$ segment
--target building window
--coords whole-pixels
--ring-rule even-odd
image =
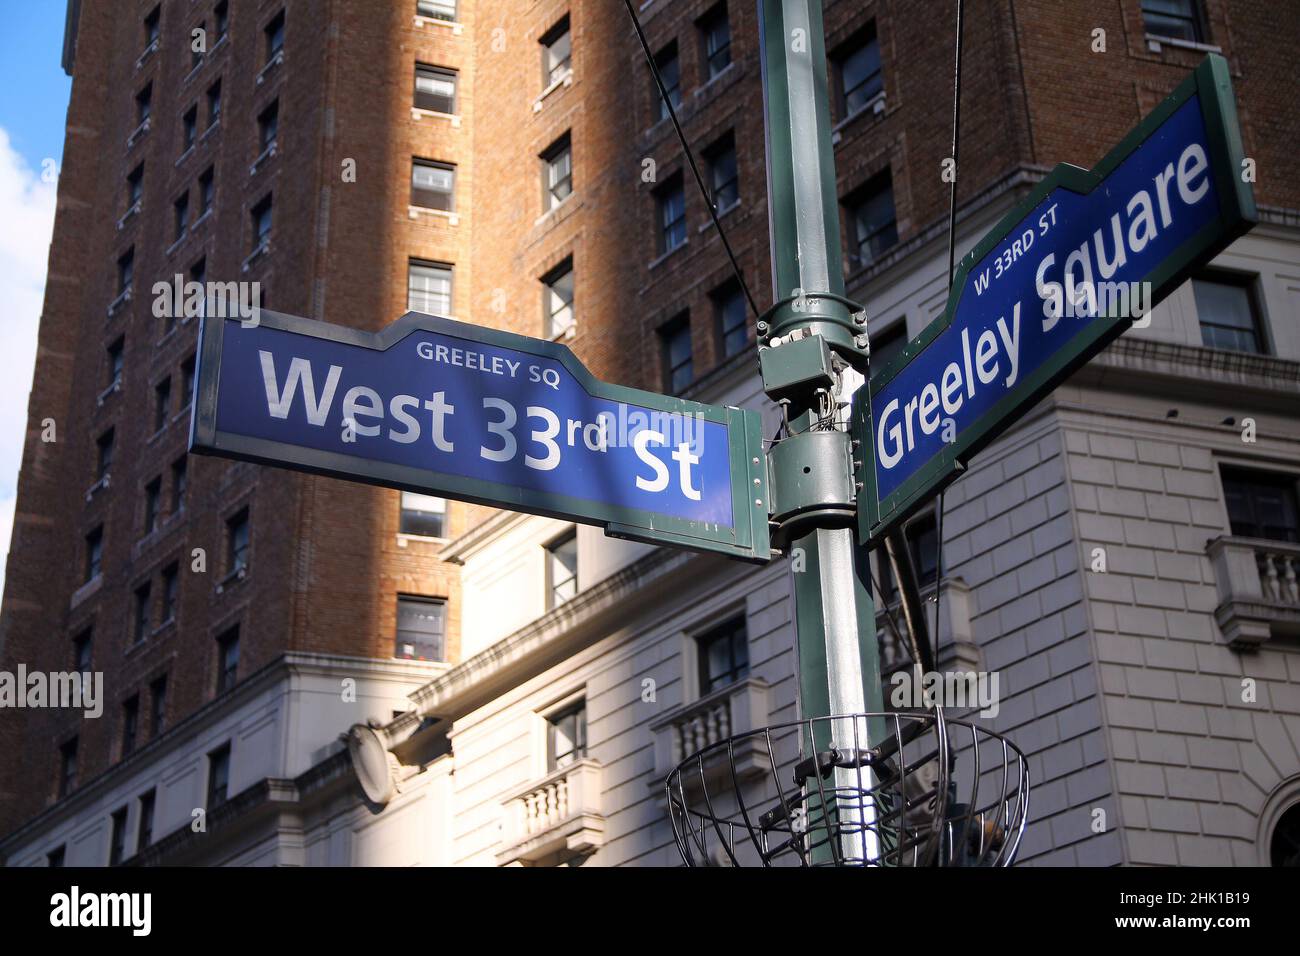
[[[575,597],[578,589],[577,573],[578,565],[578,549],[576,532],[571,532],[547,546],[547,609],[554,609]]]
[[[574,273],[571,259],[567,259],[543,279],[543,289],[545,337],[552,339],[557,339],[567,335],[575,326],[574,297]]]
[[[127,180],[128,191],[127,202],[127,208],[132,207],[141,200],[144,170],[144,164],[141,163],[128,175]]]
[[[1223,468],[1222,473],[1223,490],[1232,536],[1290,542],[1300,542],[1300,527],[1298,523],[1297,482],[1294,477],[1268,472],[1231,468]]]
[[[229,742],[208,754],[208,772],[207,799],[206,808],[210,811],[224,804],[228,797],[231,749]]]
[[[572,194],[572,153],[570,136],[567,132],[542,154],[544,200],[543,205],[546,212],[556,208]]]
[[[1204,42],[1205,35],[1203,13],[1199,0],[1142,0],[1141,6],[1145,29],[1148,34],[1198,43]]]
[[[693,359],[690,322],[688,313],[684,313],[668,323],[659,330],[666,390],[674,395],[679,392],[693,381]]]
[[[743,352],[749,343],[749,329],[747,323],[747,307],[745,298],[738,282],[731,280],[711,294],[716,318],[721,351],[725,359]]]
[[[457,74],[454,70],[444,69],[417,64],[415,70],[414,107],[442,114],[455,114],[456,108]]]
[[[87,673],[91,671],[93,640],[92,630],[87,629],[75,638],[73,642],[73,664],[74,670],[80,673]]]
[[[157,678],[150,684],[151,706],[151,738],[157,738],[164,731],[167,699],[167,679],[165,675]]]
[[[1265,353],[1252,278],[1243,276],[1236,276],[1226,273],[1207,273],[1193,279],[1192,284],[1203,344],[1208,347],[1238,352]]]
[[[548,88],[560,82],[571,73],[571,38],[569,17],[566,15],[541,38],[542,58],[543,87]]]
[[[129,248],[117,261],[117,291],[119,295],[124,293],[131,288],[133,277],[133,248]]]
[[[60,747],[60,759],[59,796],[64,797],[71,793],[75,786],[77,773],[78,737],[73,737]]]
[[[405,534],[436,538],[444,538],[446,527],[446,502],[443,498],[424,494],[402,491],[400,501],[400,509],[399,532]]]
[[[417,0],[417,14],[421,16],[451,22],[456,22],[457,6],[457,0]]]
[[[159,39],[160,33],[160,23],[161,5],[157,5],[152,10],[143,20],[144,34],[144,42],[146,50],[152,44]]]
[[[731,39],[729,21],[725,3],[720,3],[703,16],[698,23],[702,41],[704,58],[707,68],[707,76],[710,81],[729,66],[732,60],[730,47]]]
[[[125,844],[128,808],[123,806],[111,815],[111,828],[109,866],[118,866],[125,857]]]
[[[165,568],[162,573],[163,604],[162,609],[162,623],[166,624],[174,621],[176,617],[179,587],[179,564],[173,563]]]
[[[285,13],[282,9],[266,26],[264,30],[266,53],[266,59],[268,63],[278,54],[282,51],[284,43]]]
[[[681,105],[680,68],[677,46],[675,40],[654,56],[654,61],[660,75],[667,97],[675,111]],[[652,93],[656,104],[655,115],[658,121],[666,120],[670,114],[668,106],[656,85]]]
[[[178,241],[184,236],[188,228],[189,214],[188,191],[179,196],[174,202],[174,233],[173,240]]]
[[[147,581],[134,591],[134,610],[133,643],[138,644],[144,641],[149,635],[151,628],[151,586]]]
[[[839,117],[844,119],[853,115],[867,106],[883,89],[883,81],[878,40],[873,23],[862,33],[849,40],[832,58],[835,80]]]
[[[161,477],[156,477],[145,486],[144,534],[148,534],[157,530],[161,508]]]
[[[718,688],[727,686],[748,676],[749,670],[748,637],[744,616],[737,616],[703,634],[696,638],[697,657],[699,664],[699,683],[701,696]]]
[[[96,474],[96,479],[101,480],[109,475],[113,459],[115,432],[114,428],[109,428],[97,439]]]
[[[221,96],[222,91],[220,78],[209,87],[207,94],[208,118],[207,126],[210,128],[216,124],[220,118],[222,101]]]
[[[120,383],[124,364],[124,336],[120,336],[107,347],[108,369],[109,373],[107,387],[110,388]]]
[[[230,690],[235,685],[237,678],[240,650],[240,628],[236,625],[222,634],[217,641],[218,655],[216,693],[220,695]]]
[[[121,748],[122,756],[126,757],[134,751],[137,742],[139,711],[139,694],[133,695],[124,702],[122,713],[122,744]]]
[[[89,582],[100,576],[101,571],[102,547],[103,539],[103,526],[100,525],[87,534],[85,538],[86,550],[85,581]]]
[[[278,100],[274,100],[258,115],[259,147],[260,152],[265,154],[275,146],[278,134]]]
[[[221,0],[214,8],[215,33],[218,41],[227,35],[229,23],[229,11],[228,0]]]
[[[850,265],[853,270],[868,267],[898,241],[891,175],[887,172],[874,178],[847,201]]]
[[[547,768],[549,772],[562,768],[585,758],[587,754],[587,718],[585,700],[553,713],[547,717],[548,730],[547,751]]]
[[[187,458],[183,456],[173,463],[171,468],[172,476],[172,513],[180,512],[184,507],[187,479]]]
[[[193,148],[196,139],[197,119],[197,106],[193,106],[184,113],[182,119],[182,155]]]
[[[137,854],[152,844],[153,825],[156,797],[156,791],[151,789],[139,797],[139,813],[136,850]]]
[[[451,212],[454,208],[454,195],[455,167],[449,164],[416,159],[412,163],[410,204],[416,207]]]
[[[684,191],[681,173],[677,172],[655,192],[658,220],[658,254],[664,255],[685,244],[687,235],[686,224]]]
[[[445,661],[445,602],[438,599],[399,595],[397,599],[397,622],[395,648],[395,657],[401,659],[431,661]]]
[[[938,559],[938,543],[935,514],[932,510],[915,518],[904,526],[904,535],[912,564],[916,573],[918,588],[924,588],[936,582]],[[883,548],[877,551],[880,574],[879,581],[885,604],[892,604],[899,600],[898,585],[892,573],[892,567]]]
[[[253,242],[252,246],[254,250],[262,247],[268,243],[272,226],[272,195],[267,195],[251,209],[251,214],[253,229]]]
[[[901,319],[869,338],[869,362],[871,370],[882,370],[908,345],[906,319]]]
[[[243,508],[226,521],[227,557],[227,573],[233,574],[247,567],[249,554],[250,532],[248,508]]]
[[[167,425],[171,401],[171,379],[167,377],[160,381],[154,388],[154,407],[153,428],[154,434],[163,429]]]
[[[136,95],[136,104],[137,124],[142,125],[151,116],[152,84],[148,83]]]
[[[62,845],[47,853],[47,866],[51,868],[61,868],[65,866],[66,850],[66,845]]]
[[[200,218],[210,211],[214,196],[214,168],[210,167],[199,176],[198,186],[200,201],[199,212]]]
[[[718,212],[726,211],[739,203],[739,196],[737,162],[733,134],[729,132],[705,152],[705,159],[708,166],[712,201]]]
[[[448,316],[451,311],[452,269],[450,265],[412,260],[408,263],[408,310],[436,315]]]
[[[180,399],[182,409],[189,408],[192,403],[196,369],[195,356],[191,355],[183,361],[180,370],[182,380],[181,384],[182,388]]]

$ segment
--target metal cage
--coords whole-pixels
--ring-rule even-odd
[[[685,759],[670,774],[666,783],[669,812],[677,846],[687,866],[1010,866],[1026,825],[1030,783],[1025,755],[1005,738],[964,721],[950,720],[938,709],[921,713],[871,713],[811,718],[743,733],[707,747]]]

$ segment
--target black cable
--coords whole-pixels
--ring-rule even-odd
[[[760,311],[746,283],[733,250],[719,219],[716,207],[711,198],[705,185],[692,152],[686,139],[676,114],[638,18],[629,0],[624,0],[624,4],[631,19],[661,98],[668,111],[687,160],[710,214],[711,219],[720,236],[736,277],[756,319],[760,317]]]
[[[948,293],[951,300],[955,268],[955,229],[957,210],[957,194],[961,88],[962,43],[964,16],[963,0],[957,0],[957,17],[955,51],[954,94],[952,140],[953,177],[950,187],[949,237],[948,242]],[[940,614],[943,572],[943,532],[944,494],[941,490],[937,499],[935,601],[935,620],[933,642],[934,661],[938,662]]]

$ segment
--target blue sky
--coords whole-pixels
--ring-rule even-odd
[[[65,7],[63,0],[0,0],[0,169],[0,345],[0,577],[4,571],[15,510],[15,490],[25,437],[28,399],[32,378],[57,186],[53,176],[41,179],[48,159],[61,164],[66,110],[72,81],[60,67]]]
[[[61,161],[66,112],[72,79],[64,74],[60,64],[66,4],[60,0],[0,0],[4,28],[0,32],[0,126],[8,131],[12,147],[25,158],[32,168],[39,171],[41,160],[48,157]]]

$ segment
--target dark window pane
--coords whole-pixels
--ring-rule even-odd
[[[577,592],[578,551],[576,532],[552,544],[548,548],[549,608],[557,607],[574,597]]]
[[[585,701],[552,715],[548,719],[548,770],[556,770],[585,758],[587,753],[587,722]]]
[[[1222,475],[1224,494],[1232,534],[1236,536],[1292,542],[1300,541],[1296,486],[1296,478],[1270,473],[1224,468]]]
[[[414,107],[440,113],[451,114],[455,113],[455,103],[457,74],[453,71],[421,66],[417,66],[415,72]]]
[[[1260,353],[1264,351],[1251,288],[1246,282],[1231,282],[1202,277],[1193,280],[1193,288],[1203,344],[1209,347],[1234,351]]]
[[[445,535],[446,502],[444,498],[410,492],[401,492],[399,532],[406,534],[440,538]]]
[[[409,597],[399,597],[397,611],[396,658],[442,662],[445,658],[444,640],[445,630],[445,603],[440,600]]]
[[[748,637],[744,616],[738,616],[699,636],[696,640],[700,671],[700,693],[705,694],[735,682],[749,675]]]

